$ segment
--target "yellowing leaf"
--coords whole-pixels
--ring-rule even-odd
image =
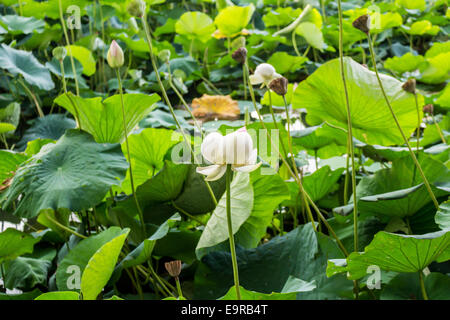
[[[231,120],[239,118],[240,110],[238,106],[238,102],[234,100],[229,96],[211,96],[204,94],[201,98],[197,98],[192,101],[193,114],[197,118],[202,121],[207,121],[216,119],[227,120]]]

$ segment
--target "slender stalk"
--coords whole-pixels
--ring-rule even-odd
[[[272,102],[272,93],[270,89],[268,87],[267,91],[269,96],[269,107],[270,111],[273,121],[274,125],[276,130],[279,131],[279,128],[276,119],[273,109]],[[280,139],[281,146],[283,150],[285,158],[288,158],[288,154],[282,139]],[[293,165],[294,165],[295,168],[295,162]]]
[[[371,57],[374,68],[379,85],[387,105],[398,128],[401,134],[404,141],[407,146],[414,163],[418,170],[423,180],[427,190],[437,210],[439,210],[439,204],[431,188],[430,184],[423,171],[413,151],[412,150],[407,138],[401,126],[388,98],[386,94],[377,69],[375,55],[372,40],[369,32],[367,35]]]
[[[178,295],[179,298],[183,298],[183,295],[180,282],[179,277],[175,277],[175,279]]]
[[[60,19],[63,30],[64,35],[65,37],[68,53],[70,57],[72,69],[74,76],[76,91],[76,95],[79,96],[79,88],[76,70],[74,60],[71,49],[70,44],[69,36],[68,35],[66,25],[64,19],[62,7],[62,0],[58,0],[59,7],[59,11]]]
[[[71,229],[63,225],[56,220],[54,219],[47,213],[46,216],[46,218],[59,227],[64,230],[74,235],[83,239],[86,239],[87,237],[74,231]]]
[[[119,68],[115,68],[116,73],[118,81],[120,95],[121,99],[121,103],[123,120],[123,126],[128,160],[130,167],[130,182],[133,195],[137,208],[142,227],[145,235],[146,228],[145,230],[145,223],[143,213],[138,200],[137,197],[134,182],[132,166],[129,144],[128,139],[128,134],[126,125],[125,106],[124,108],[123,92],[121,78]]]
[[[22,5],[23,7],[22,0],[18,0],[19,8],[19,12],[20,16],[23,16],[23,10]]]
[[[436,127],[441,139],[444,144],[446,144],[447,143],[445,138],[440,127],[435,118],[433,114],[431,114],[431,116]]]
[[[419,278],[420,282],[421,290],[423,297],[424,300],[429,300],[425,287],[423,275],[423,271],[421,270],[417,273],[419,273]]]
[[[297,46],[296,40],[296,36],[295,29],[292,33],[291,38],[292,36],[292,42],[294,50],[299,57],[301,57],[302,56]]]
[[[231,253],[233,271],[234,281],[235,286],[236,290],[237,300],[241,300],[239,281],[238,269],[236,253],[235,249],[234,236],[232,226],[231,203],[231,190],[230,186],[232,177],[232,172],[231,165],[228,164],[226,174],[226,197],[227,217],[227,221],[229,236],[230,249]]]
[[[64,67],[63,60],[59,60],[60,64],[61,74],[62,78],[63,88],[64,91],[67,95],[67,90],[65,78],[65,72]]]
[[[354,224],[353,228],[354,234],[354,251],[358,252],[358,206],[356,196],[356,171],[354,150],[352,130],[352,126],[350,105],[347,84],[345,74],[344,64],[343,47],[343,22],[342,13],[341,0],[338,0],[339,24],[339,45],[340,67],[340,71],[344,89],[346,105],[347,117],[348,134],[347,141],[350,154],[352,167],[352,188],[354,207],[353,214],[354,212]]]
[[[33,93],[26,85],[23,80],[19,77],[18,76],[18,81],[22,86],[26,92],[31,98],[35,105],[38,113],[40,117],[44,117],[44,114],[42,110],[36,97]]]
[[[175,115],[174,110],[163,84],[162,83],[156,63],[156,60],[153,53],[153,47],[148,25],[147,20],[147,14],[145,13],[141,19],[143,24],[144,30],[149,48],[149,52],[153,69],[155,73],[157,81],[159,85],[164,99],[169,109],[178,129],[180,130],[186,143],[190,150],[193,161],[195,161],[195,157],[189,141],[185,135],[184,131]],[[209,181],[204,180],[213,201],[216,206],[218,202],[211,187],[208,182]]]
[[[421,116],[420,118],[420,113],[418,101],[417,93],[414,93],[416,109],[417,113],[417,123],[416,140],[417,138],[416,151],[417,157],[419,156],[420,142],[420,128],[422,121]]]

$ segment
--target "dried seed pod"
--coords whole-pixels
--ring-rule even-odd
[[[414,79],[408,79],[402,86],[403,90],[405,90],[407,92],[415,94],[416,92],[416,80]]]
[[[247,58],[247,50],[245,47],[241,47],[235,51],[232,55],[232,57],[236,62],[241,63],[245,63],[245,62]]]
[[[287,94],[288,84],[288,80],[284,77],[279,77],[281,78],[277,78],[271,81],[268,86],[270,89],[276,93],[281,96],[285,96]]]
[[[165,267],[168,272],[170,275],[171,276],[175,278],[179,276],[181,272],[181,270],[182,264],[180,260],[174,260],[176,261],[172,261],[165,263]]]
[[[424,113],[433,114],[434,110],[434,108],[433,104],[428,104],[423,107],[423,111]]]
[[[370,16],[368,15],[363,15],[358,18],[352,23],[353,27],[367,34],[370,32]]]

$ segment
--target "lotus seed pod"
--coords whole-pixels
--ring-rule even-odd
[[[276,93],[281,96],[285,96],[287,93],[288,85],[288,81],[285,77],[281,77],[273,80],[268,84],[269,88]]]
[[[165,267],[169,274],[171,276],[175,278],[179,276],[181,272],[181,270],[182,264],[180,260],[177,260],[173,261],[165,263]]]
[[[433,104],[428,104],[423,107],[423,111],[424,113],[433,114],[434,110],[434,108]]]
[[[55,58],[60,61],[64,60],[67,54],[67,51],[65,47],[57,47],[53,49],[52,53]]]
[[[124,55],[122,50],[115,40],[113,40],[108,51],[107,56],[107,61],[110,67],[113,68],[120,68],[124,63]]]
[[[129,14],[136,17],[143,17],[144,14],[146,9],[146,3],[142,0],[134,0],[129,4],[127,9]]]
[[[232,57],[236,62],[241,63],[245,63],[245,62],[247,58],[247,49],[244,47],[242,47],[238,49],[232,54]]]
[[[416,90],[416,80],[414,79],[408,79],[402,86],[403,90],[405,90],[407,92],[415,94]]]
[[[368,15],[363,15],[358,18],[352,23],[353,27],[367,34],[370,32],[370,16]]]

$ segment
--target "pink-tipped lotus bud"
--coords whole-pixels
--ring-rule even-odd
[[[288,80],[284,77],[279,77],[281,78],[276,78],[269,83],[268,87],[273,91],[279,95],[281,96],[285,96],[287,94],[288,86]]]
[[[144,14],[146,9],[146,3],[142,0],[133,0],[128,6],[127,10],[130,15],[141,18]]]
[[[367,34],[369,34],[370,30],[370,16],[368,15],[363,15],[358,18],[352,23],[353,27]]]
[[[414,94],[416,93],[416,80],[414,79],[408,79],[402,86],[403,90],[405,90],[407,92]]]
[[[177,260],[173,261],[165,263],[165,267],[169,274],[171,276],[175,278],[179,276],[181,272],[181,270],[182,264],[180,260]]]
[[[108,51],[107,56],[107,61],[110,67],[113,68],[120,68],[124,63],[124,55],[122,50],[115,40],[113,40]]]
[[[232,57],[236,62],[241,63],[245,63],[247,58],[247,50],[245,47],[241,47],[235,51],[232,55]]]
[[[434,108],[433,104],[428,104],[423,107],[423,111],[424,113],[433,114],[434,110]]]

